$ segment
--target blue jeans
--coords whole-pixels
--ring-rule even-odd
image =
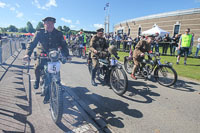
[[[159,52],[159,44],[155,44],[155,51],[158,52]]]
[[[200,48],[197,48],[195,55],[196,58],[198,55],[198,51],[199,53]]]

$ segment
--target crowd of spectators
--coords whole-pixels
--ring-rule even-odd
[[[159,52],[163,55],[177,55],[177,52],[179,40],[181,36],[181,34],[177,34],[171,37],[170,37],[168,33],[163,36],[164,37],[159,36],[159,33],[157,33],[156,32],[154,41],[151,45],[151,51],[154,52]],[[136,44],[142,39],[145,39],[145,36],[140,36],[138,35],[137,37],[133,38],[129,35],[125,33],[123,34],[117,34],[115,35],[111,33],[112,34],[105,34],[105,37],[107,41],[110,45],[115,45],[119,51],[129,52],[131,48],[132,49],[135,49]],[[198,53],[200,49],[200,38],[198,39],[198,43],[196,46],[196,52],[194,53],[192,53],[193,47],[194,49],[194,43],[193,45],[194,39],[192,39],[192,43],[189,51],[189,55],[193,55],[196,57],[198,57]],[[192,38],[194,38],[194,33],[192,33]],[[168,54],[168,50],[169,48],[169,52]]]

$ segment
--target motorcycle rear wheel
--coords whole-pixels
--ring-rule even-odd
[[[127,75],[126,75],[125,71],[121,68],[116,67],[113,69],[112,70],[110,74],[110,85],[112,89],[116,94],[121,96],[122,95],[127,91],[128,83]]]

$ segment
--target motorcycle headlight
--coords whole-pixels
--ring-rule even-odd
[[[49,54],[50,59],[53,59],[54,60],[59,58],[59,54],[58,51],[51,51]]]

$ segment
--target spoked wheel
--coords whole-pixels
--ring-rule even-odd
[[[72,48],[72,52],[73,56],[76,56],[76,50],[73,46]]]
[[[56,83],[54,80],[51,84],[50,99],[50,103],[51,115],[53,120],[56,124],[60,123],[61,119],[62,119],[63,109],[63,101],[62,88],[61,84]]]
[[[92,67],[92,60],[91,59],[87,59],[88,67],[89,72],[91,75]]]
[[[160,66],[159,68],[155,70],[155,78],[158,82],[160,84],[164,86],[168,86],[167,87],[175,84],[177,80],[177,74],[175,70],[170,66]]]
[[[111,87],[115,93],[119,95],[123,95],[126,91],[128,86],[128,83],[127,76],[124,70],[116,67],[111,71],[110,78],[110,83]]]
[[[127,73],[130,74],[132,73],[132,71],[134,64],[133,60],[126,59],[124,63],[124,67]]]

